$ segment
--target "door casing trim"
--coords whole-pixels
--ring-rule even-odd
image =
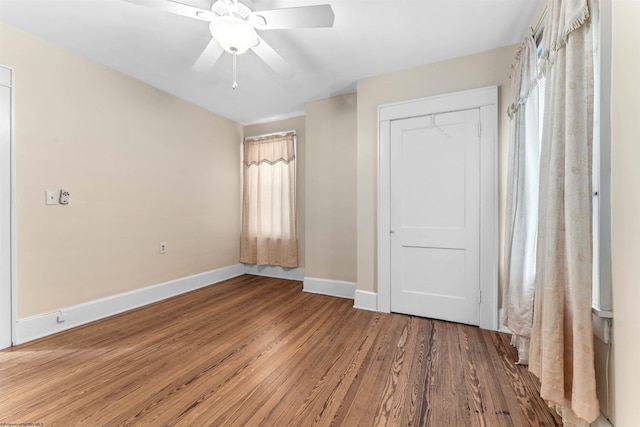
[[[10,276],[9,283],[2,283],[1,286],[8,286],[8,289],[3,289],[2,294],[10,299],[2,301],[2,310],[10,310],[10,325],[2,324],[2,341],[0,345],[0,349],[8,347],[15,344],[15,333],[17,313],[17,269],[16,216],[16,166],[15,143],[15,72],[14,67],[0,64],[3,69],[7,72],[8,80],[3,79],[2,85],[11,89],[10,110],[10,128],[8,158],[3,155],[0,161],[3,168],[9,166],[9,180],[8,185],[4,185],[0,188],[1,196],[9,205],[9,233],[8,237],[9,243],[8,259],[1,259],[2,267],[10,269]],[[7,318],[3,316],[1,321],[5,322]]]
[[[378,207],[377,256],[378,311],[389,313],[391,309],[391,249],[390,230],[391,226],[390,209],[390,121],[413,117],[479,108],[481,128],[480,133],[480,180],[480,313],[479,326],[484,329],[498,330],[498,160],[497,141],[498,117],[497,113],[498,97],[498,86],[491,86],[476,89],[383,105],[378,106]]]

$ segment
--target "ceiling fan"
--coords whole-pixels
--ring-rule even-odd
[[[195,71],[206,72],[212,68],[224,51],[233,54],[234,81],[233,88],[237,88],[236,75],[236,55],[242,54],[250,49],[259,57],[281,75],[288,77],[293,73],[291,66],[269,45],[257,34],[256,30],[333,27],[335,17],[330,4],[263,10],[253,10],[243,2],[236,0],[217,0],[212,3],[210,10],[198,8],[171,0],[124,0],[124,1],[192,18],[210,22],[210,30],[212,38],[192,67]],[[252,0],[246,0],[250,5]]]

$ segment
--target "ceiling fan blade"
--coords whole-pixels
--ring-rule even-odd
[[[257,25],[255,29],[279,29],[302,28],[310,28],[333,27],[335,16],[330,4],[287,8],[256,11],[252,15],[261,16],[266,21],[266,25]]]
[[[253,52],[272,68],[279,74],[287,78],[293,76],[293,70],[291,66],[269,45],[261,38],[258,36],[259,44],[252,48]]]
[[[224,51],[218,42],[213,38],[212,38],[192,67],[193,70],[199,72],[204,73],[210,71],[213,67],[221,55]]]
[[[215,16],[211,11],[197,8],[170,0],[123,0],[123,1],[175,14],[210,22]]]

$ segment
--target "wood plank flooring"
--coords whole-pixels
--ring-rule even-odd
[[[353,301],[304,293],[299,282],[246,275],[200,290],[0,352],[0,423],[41,423],[46,426],[328,426],[560,426],[561,422],[539,397],[536,381],[523,366],[514,365],[516,354],[507,335],[462,325],[396,314],[384,314],[353,309]]]

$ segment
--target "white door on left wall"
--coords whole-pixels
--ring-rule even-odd
[[[0,349],[10,347],[12,343],[12,257],[12,221],[11,217],[12,209],[12,153],[13,97],[13,69],[0,65]]]

